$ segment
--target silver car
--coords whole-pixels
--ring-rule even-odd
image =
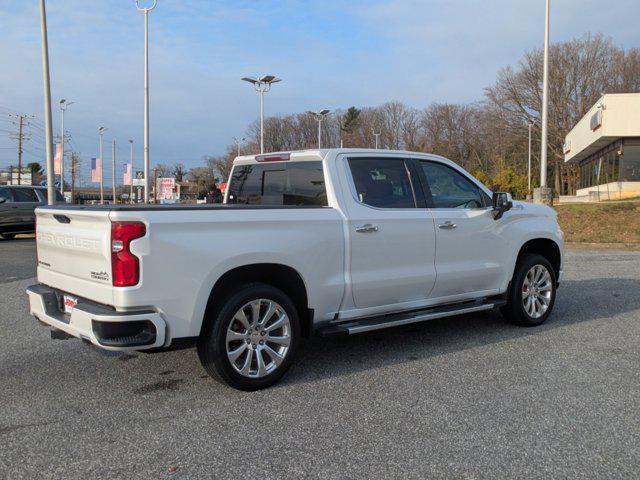
[[[7,185],[5,186],[0,186],[0,238],[9,239],[20,233],[31,233],[35,231],[35,216],[34,211],[36,207],[46,205],[47,201],[47,194],[46,187]],[[60,193],[56,190],[56,201],[64,203],[64,199]]]

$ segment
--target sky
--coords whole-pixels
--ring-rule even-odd
[[[542,46],[544,31],[544,0],[380,0],[264,1],[160,0],[150,16],[151,163],[183,163],[188,167],[201,165],[203,156],[220,154],[259,117],[259,97],[240,77],[273,74],[284,79],[266,95],[266,115],[287,114],[323,108],[332,109],[378,105],[395,99],[421,109],[433,102],[465,103],[482,99],[484,88],[492,84],[499,69],[516,63],[525,52]],[[60,114],[56,103],[62,98],[76,102],[67,109],[64,129],[71,134],[71,148],[80,153],[85,167],[98,152],[98,127],[107,126],[105,157],[110,158],[110,142],[115,138],[118,165],[129,159],[128,139],[134,139],[134,161],[140,165],[142,154],[143,114],[143,15],[135,10],[135,0],[47,0],[54,135],[60,132]],[[24,160],[44,163],[43,98],[38,0],[1,0],[0,13],[0,168],[15,164],[17,147],[10,132],[18,130],[9,114],[22,113],[30,115]],[[609,3],[593,0],[552,0],[551,35],[552,43],[600,31],[624,48],[640,46],[637,28],[637,0],[618,0]],[[150,5],[153,0],[140,0],[142,5]]]

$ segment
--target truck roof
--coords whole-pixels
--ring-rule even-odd
[[[367,149],[365,148],[329,148],[325,149],[313,149],[275,152],[271,152],[263,154],[247,155],[239,156],[234,159],[234,165],[243,165],[260,163],[259,157],[263,157],[269,159],[266,161],[279,161],[276,157],[280,156],[282,161],[321,161],[330,153],[336,154],[347,153],[368,154],[376,155],[385,154],[412,155],[421,154],[441,158],[437,155],[427,154],[423,152],[413,152],[401,150]]]

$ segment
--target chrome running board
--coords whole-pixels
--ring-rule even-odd
[[[338,335],[349,335],[388,328],[416,323],[453,316],[489,310],[505,305],[506,301],[501,299],[491,299],[493,300],[468,302],[409,312],[398,313],[384,316],[371,317],[355,320],[350,320],[344,323],[334,324],[325,326],[318,329],[319,335],[323,337]]]

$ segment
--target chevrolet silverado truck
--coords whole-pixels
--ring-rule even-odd
[[[525,328],[542,324],[551,314],[562,273],[563,236],[552,208],[512,200],[508,193],[493,193],[453,161],[434,155],[400,151],[353,149],[323,149],[237,157],[233,164],[223,205],[167,205],[49,206],[37,208],[37,284],[28,288],[31,314],[52,329],[52,337],[76,337],[103,349],[159,351],[196,345],[202,365],[211,376],[241,390],[255,390],[269,386],[280,379],[292,363],[302,336],[349,335],[451,316],[499,308],[506,319]]]

